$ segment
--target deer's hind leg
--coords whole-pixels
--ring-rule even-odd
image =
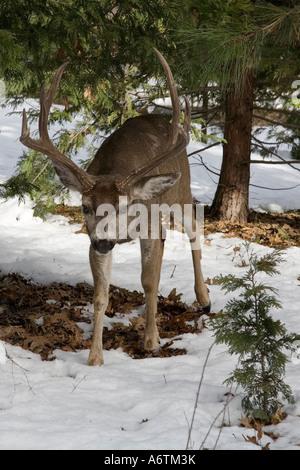
[[[157,304],[158,288],[159,284],[164,244],[163,240],[159,239],[154,239],[152,240],[148,239],[146,240],[140,240],[141,244],[142,270],[141,280],[145,295],[145,310],[144,314],[146,322],[145,325],[144,344],[144,348],[148,350],[153,350],[158,348],[159,344],[159,336],[158,329],[156,324]]]
[[[204,281],[201,264],[202,252],[201,254],[200,233],[200,228],[196,218],[194,211],[189,223],[185,224],[185,230],[189,237],[192,255],[194,271],[194,288],[197,300],[202,310],[206,313],[210,313],[211,304],[208,289]]]
[[[210,313],[211,304],[207,286],[204,281],[201,265],[201,249],[193,249],[192,245],[192,254],[194,270],[195,283],[194,288],[197,300],[202,310],[206,313]]]

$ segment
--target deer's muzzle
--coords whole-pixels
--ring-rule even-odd
[[[115,242],[110,240],[102,239],[104,240],[99,239],[101,240],[91,240],[91,244],[94,250],[101,254],[106,254],[110,251],[112,250],[115,245]]]

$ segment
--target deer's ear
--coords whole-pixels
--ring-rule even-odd
[[[76,177],[75,173],[74,173],[68,168],[55,162],[56,163],[53,162],[54,169],[63,185],[68,188],[74,191],[77,191],[82,194],[84,190],[84,189],[82,185]]]
[[[134,201],[135,199],[148,200],[159,196],[177,183],[181,176],[181,172],[156,176],[151,176],[143,177],[132,186],[130,190],[130,196]]]

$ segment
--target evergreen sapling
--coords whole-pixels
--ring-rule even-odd
[[[249,262],[249,269],[241,278],[233,275],[219,276],[216,281],[226,293],[239,290],[239,298],[234,298],[228,301],[223,312],[215,316],[210,323],[215,335],[217,343],[225,343],[229,348],[229,353],[238,355],[239,359],[238,364],[226,381],[227,385],[236,383],[244,389],[245,395],[242,401],[243,409],[254,417],[269,423],[272,417],[285,400],[292,404],[294,400],[291,389],[284,381],[285,366],[288,359],[285,350],[290,350],[300,335],[288,334],[284,324],[279,320],[274,320],[270,312],[273,308],[280,309],[281,305],[277,298],[278,293],[276,289],[261,281],[264,277],[278,274],[277,265],[283,261],[282,253],[279,249],[260,257],[250,252],[249,245],[245,245]]]

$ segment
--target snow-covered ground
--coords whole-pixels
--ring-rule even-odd
[[[53,362],[43,362],[39,356],[0,341],[0,449],[33,449],[182,450],[186,448],[189,424],[192,419],[198,385],[213,337],[210,331],[206,329],[200,335],[192,334],[181,335],[174,343],[174,347],[186,347],[187,355],[165,358],[131,359],[120,350],[104,351],[105,366],[98,368],[87,367],[88,351],[68,352],[56,350]],[[88,257],[89,238],[84,234],[76,234],[78,225],[69,225],[63,217],[52,216],[45,222],[33,217],[32,202],[18,204],[16,199],[0,203],[0,271],[5,272],[17,272],[39,283],[62,281],[72,284],[84,281],[92,283]],[[238,390],[223,414],[228,390],[222,383],[235,366],[236,359],[230,356],[224,346],[219,345],[212,348],[206,365],[191,436],[191,449],[207,448],[256,450],[261,447],[246,441],[247,436],[254,436],[256,431],[240,427],[242,390]],[[251,186],[250,204],[255,208],[300,209],[299,173],[287,166],[253,165],[251,184],[276,188],[296,187],[292,190],[272,191]],[[187,240],[178,233],[167,240],[161,276],[160,291],[165,296],[175,287],[187,302],[194,302],[192,261]],[[280,268],[280,275],[267,280],[279,290],[283,308],[273,312],[291,332],[300,333],[300,287],[298,278],[300,274],[300,247],[286,249],[285,261]],[[203,246],[203,268],[205,278],[212,278],[221,273],[242,274],[246,268],[241,267],[241,256],[246,251],[240,238],[225,238],[220,234],[213,234]],[[267,428],[279,437],[274,441],[265,435],[261,440],[262,447],[270,441],[270,449],[300,449],[300,363],[289,361],[286,371],[286,381],[292,388],[297,404],[284,407],[287,417],[281,424]],[[7,110],[0,109],[0,184],[13,174],[16,162],[24,149],[18,141],[21,118],[6,116]],[[115,285],[141,291],[139,243],[133,242],[115,248],[111,283]],[[195,197],[203,203],[211,203],[216,187],[216,178],[191,158],[192,187]],[[212,312],[219,312],[228,300],[218,286],[211,285]],[[220,168],[221,149],[216,147],[201,154],[207,165],[215,170]],[[253,244],[252,248],[263,255],[270,248]],[[226,425],[218,438],[223,418]],[[190,144],[189,151],[193,151],[197,145]]]

